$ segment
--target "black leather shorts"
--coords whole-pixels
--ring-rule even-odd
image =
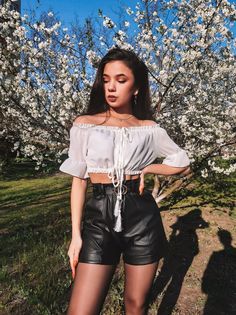
[[[113,213],[116,200],[116,195],[112,184],[92,184],[93,190],[93,195],[85,202],[82,230],[82,246],[79,257],[79,262],[112,265],[119,264],[121,254],[123,254],[123,262],[134,265],[142,265],[156,262],[164,255],[167,248],[167,242],[159,210],[153,197],[150,191],[145,189],[143,195],[139,195],[138,191],[140,179],[134,180],[127,180],[123,182],[126,186],[128,190],[124,197],[124,205],[121,213],[123,230],[120,232],[115,232],[113,228],[115,224],[115,218]]]

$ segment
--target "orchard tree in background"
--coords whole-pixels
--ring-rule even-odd
[[[217,173],[230,174],[236,170],[232,158],[235,154],[235,129],[236,77],[235,56],[236,42],[233,32],[233,28],[236,17],[235,5],[226,0],[209,1],[195,0],[169,1],[143,0],[131,8],[121,8],[119,17],[116,22],[99,10],[99,21],[88,18],[83,26],[74,24],[70,29],[64,28],[52,12],[44,13],[38,21],[14,11],[10,10],[10,1],[1,7],[0,36],[1,40],[0,61],[1,68],[0,81],[1,107],[0,105],[1,134],[8,138],[12,130],[17,131],[18,139],[14,145],[14,149],[37,161],[37,168],[46,167],[49,160],[62,163],[68,148],[68,132],[74,118],[81,113],[87,104],[94,75],[99,59],[114,45],[135,51],[148,65],[152,94],[152,104],[156,119],[179,145],[186,149],[192,162],[192,171],[187,178],[200,172],[203,177],[207,177],[209,173]],[[181,180],[175,177],[167,178],[170,192],[183,184],[185,178]],[[218,163],[218,157],[223,154],[222,159],[232,159],[225,167]],[[166,195],[161,184],[157,191],[159,201]]]
[[[12,127],[13,131],[14,132],[9,132],[7,137],[6,138],[2,132],[0,135],[0,172],[4,166],[13,158],[15,157],[18,152],[14,152],[14,150],[10,150],[13,148],[15,142],[17,141],[18,137],[17,131],[15,131]],[[10,9],[13,10],[20,12],[21,10],[21,2],[22,1],[18,0],[16,1],[11,3]],[[1,46],[5,44],[4,39],[5,38],[0,36],[0,40]],[[0,0],[0,5],[4,5],[6,2],[6,0]],[[2,122],[3,118],[3,114],[1,111],[0,116],[0,122]],[[0,16],[0,21],[4,21],[2,20]]]

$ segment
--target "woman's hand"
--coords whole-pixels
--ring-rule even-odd
[[[145,172],[143,168],[141,175],[140,173],[140,181],[139,190],[139,194],[142,195],[143,194],[144,186],[145,188],[144,183],[145,182],[144,179]]]
[[[191,171],[191,167],[189,166],[182,168],[182,169],[181,171],[178,170],[181,169],[181,168],[177,167],[172,167],[167,165],[159,164],[150,164],[143,169],[140,175],[140,180],[139,191],[140,195],[142,195],[144,190],[144,178],[145,174],[157,174],[167,176],[175,175],[180,174],[178,175],[184,176],[188,175]],[[177,173],[176,171],[177,169]]]
[[[178,175],[185,176],[191,173],[191,167],[189,166]]]
[[[70,264],[72,272],[72,277],[74,280],[75,274],[75,269],[78,263],[79,254],[82,246],[82,241],[81,237],[75,237],[77,238],[72,238],[69,248],[68,253],[68,255],[70,259]]]

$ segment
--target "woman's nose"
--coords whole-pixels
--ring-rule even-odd
[[[112,81],[110,81],[108,85],[108,90],[111,91],[115,91],[115,83]]]

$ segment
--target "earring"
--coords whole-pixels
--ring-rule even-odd
[[[137,95],[134,95],[134,106],[138,105],[137,104]]]

